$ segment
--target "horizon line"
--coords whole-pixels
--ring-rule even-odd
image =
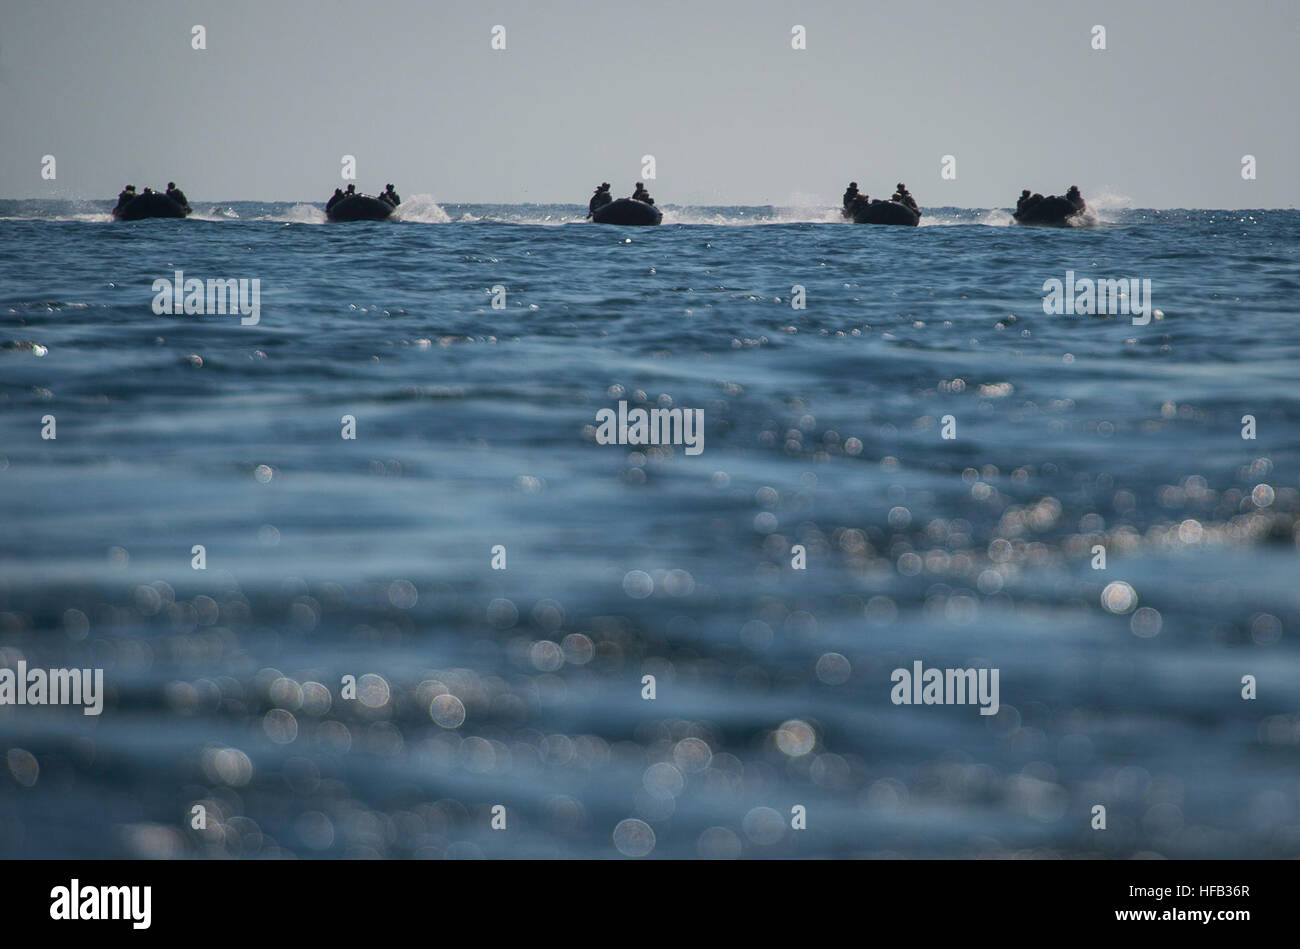
[[[1140,211],[1277,211],[1298,210],[1295,205],[1283,207],[1222,207],[1176,206],[1163,207],[1130,205],[1110,207],[1105,210]],[[739,209],[762,208],[796,209],[807,208],[837,208],[836,203],[796,204],[762,203],[758,204],[685,204],[673,202],[657,202],[658,207],[693,208],[735,208]],[[532,201],[510,202],[467,201],[434,198],[434,203],[439,206],[456,205],[473,205],[497,207],[559,206],[586,207],[585,203],[578,201]],[[253,203],[268,204],[304,204],[325,206],[325,200],[299,199],[224,198],[220,199],[199,199],[200,203],[213,204]],[[113,203],[117,198],[58,197],[46,196],[0,197],[0,201],[99,202]],[[974,211],[1003,210],[1015,205],[978,205],[922,204],[922,208]],[[413,197],[422,196],[418,191]]]

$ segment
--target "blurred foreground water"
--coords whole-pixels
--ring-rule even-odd
[[[105,206],[0,201],[0,666],[104,668],[108,699],[98,718],[69,707],[0,707],[0,855],[11,857],[496,857],[1035,856],[1300,857],[1300,663],[1296,517],[1300,507],[1299,212],[1113,211],[1089,231],[1009,228],[1005,211],[930,211],[921,229],[845,226],[829,210],[671,208],[658,230],[582,224],[583,208],[458,206],[414,198],[395,224],[327,225],[310,205],[209,204],[195,220],[109,224]],[[705,451],[596,445],[595,412],[618,404],[704,408]],[[1000,669],[1000,708],[892,705],[890,671],[913,664]],[[1070,271],[1093,278],[1150,278],[1156,318],[1044,315],[1043,282]],[[260,280],[260,322],[244,327],[237,316],[155,316],[153,280],[185,276]],[[1107,830],[1090,828],[1094,804],[1106,805]],[[507,830],[491,830],[492,806],[505,805]],[[190,827],[194,804],[207,808],[206,831]],[[794,806],[806,807],[807,830],[790,829]],[[57,418],[57,440],[40,438],[45,415]],[[356,440],[340,438],[343,415],[356,418]],[[1245,675],[1257,677],[1258,699],[1242,700]],[[791,309],[793,286],[806,287],[807,309]],[[358,678],[357,699],[342,698],[343,676]],[[793,546],[806,549],[807,570],[791,569]],[[493,546],[504,546],[508,569],[492,570]],[[645,674],[656,676],[657,698],[641,699]]]

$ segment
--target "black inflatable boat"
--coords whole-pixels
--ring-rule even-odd
[[[656,206],[630,198],[620,198],[597,208],[592,215],[592,220],[597,223],[631,226],[648,226],[659,225],[662,220],[662,213]]]
[[[1012,215],[1018,224],[1048,226],[1071,226],[1077,223],[1086,210],[1086,204],[1080,196],[1076,201],[1063,196],[1053,195],[1036,199],[1031,199]]]
[[[921,215],[907,205],[893,201],[872,200],[869,204],[858,204],[852,211],[853,222],[861,224],[870,224],[918,226]]]
[[[351,196],[343,198],[325,211],[329,221],[378,221],[387,219],[395,209],[389,202],[366,194],[357,193]]]
[[[191,208],[180,204],[163,193],[152,192],[140,194],[126,203],[115,208],[112,213],[115,220],[134,221],[152,218],[183,218],[191,213]]]

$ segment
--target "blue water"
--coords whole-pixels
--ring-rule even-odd
[[[1019,229],[1004,211],[930,210],[920,229],[844,225],[830,209],[666,208],[665,227],[626,230],[583,223],[578,206],[441,206],[417,196],[394,223],[327,226],[317,205],[200,204],[192,220],[110,223],[106,203],[0,202],[0,665],[104,668],[109,695],[99,718],[68,707],[0,707],[0,855],[9,856],[894,856],[1300,857],[1300,602],[1296,521],[1300,503],[1300,212],[1103,210],[1095,229]],[[704,452],[596,444],[595,413],[620,402],[704,409]],[[892,705],[890,672],[913,664],[999,669],[1001,707]],[[260,322],[245,327],[237,315],[155,316],[153,282],[179,270],[188,277],[259,280]],[[1150,279],[1153,320],[1043,313],[1044,280],[1077,277]],[[361,679],[360,699],[341,697],[342,676]],[[1107,807],[1107,830],[1090,828],[1095,804]],[[793,545],[806,549],[807,570],[791,569]],[[1257,677],[1258,698],[1242,699],[1244,675]],[[206,548],[206,570],[191,569],[193,545]],[[191,807],[202,803],[207,829],[191,828]],[[807,829],[790,828],[794,806],[806,807]],[[341,438],[343,415],[356,418],[356,440]]]

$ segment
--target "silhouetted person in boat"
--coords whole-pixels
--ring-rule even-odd
[[[637,182],[631,199],[653,205],[654,201],[642,182]]]
[[[592,217],[595,211],[613,201],[610,191],[611,186],[609,182],[604,182],[596,188],[589,202],[589,210],[588,217]]]
[[[907,189],[905,184],[900,182],[897,186],[897,191],[891,196],[891,200],[895,202],[900,203],[919,213],[919,209],[913,197]]]
[[[1065,197],[1077,210],[1081,210],[1085,207],[1085,203],[1077,186],[1072,184],[1066,193]]]
[[[334,193],[327,202],[326,209],[327,211],[344,198],[344,194],[341,188],[336,188]]]
[[[143,190],[142,195],[152,195],[157,193],[150,187],[146,186]]]
[[[848,211],[854,203],[859,194],[858,186],[856,182],[850,182],[843,196],[843,206],[845,211]]]
[[[355,184],[349,184],[346,188],[344,198],[348,198],[352,197],[356,195]]]
[[[1040,193],[1034,193],[1031,195],[1027,189],[1023,191],[1021,196],[1017,203],[1016,215],[1028,213],[1040,202],[1044,200],[1044,196]]]
[[[183,191],[177,188],[174,182],[168,182],[166,196],[177,203],[183,208],[189,208],[189,203]]]
[[[133,184],[128,184],[119,195],[117,204],[114,210],[119,210],[136,197],[137,193]]]
[[[395,208],[401,203],[400,197],[395,191],[392,183],[387,183],[385,192],[380,197],[389,203]]]

